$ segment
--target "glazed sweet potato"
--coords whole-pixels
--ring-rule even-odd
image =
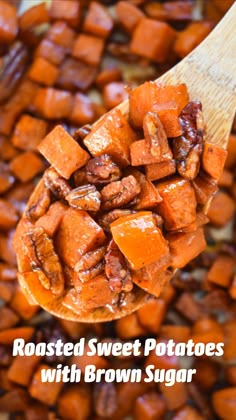
[[[205,240],[204,235],[202,228],[200,228],[197,230],[192,232],[186,233],[169,234],[168,237],[169,244],[172,261],[173,266],[177,268],[183,267],[190,261],[198,255],[205,249],[207,244]],[[183,254],[183,248],[185,251]]]

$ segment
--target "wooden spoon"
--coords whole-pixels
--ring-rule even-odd
[[[235,28],[236,16],[236,4],[234,4],[222,20],[206,39],[197,48],[178,64],[162,76],[155,81],[170,84],[186,83],[190,96],[191,100],[200,100],[203,105],[204,118],[207,123],[207,140],[226,148],[229,135],[235,112],[236,104],[236,59],[235,55],[236,45],[236,32]],[[56,316],[65,319],[81,322],[97,322],[110,321],[126,315],[136,310],[153,297],[141,289],[136,288],[134,292],[128,294],[128,300],[123,303],[119,308],[115,305],[107,308],[103,307],[87,313],[76,313],[63,306],[61,302],[61,298],[55,299],[50,291],[40,292],[40,282],[37,286],[33,281],[32,287],[24,282],[24,278],[19,275],[19,280],[22,287],[33,300],[46,310]],[[128,100],[118,106],[123,114],[128,114]]]

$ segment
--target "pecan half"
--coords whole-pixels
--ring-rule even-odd
[[[130,175],[130,176],[123,178],[119,181],[112,182],[103,188],[101,191],[102,208],[105,210],[109,210],[118,207],[122,207],[130,202],[140,193],[141,189],[139,184],[134,176]]]
[[[87,178],[89,182],[96,184],[96,183],[101,184],[103,184],[118,180],[121,176],[121,172],[119,168],[112,160],[109,155],[105,154],[100,156],[99,156],[92,159],[88,162],[86,168]]]
[[[117,209],[110,211],[111,212],[105,214],[99,218],[99,224],[103,229],[106,232],[110,232],[110,224],[114,221],[123,216],[124,216],[135,213],[137,212],[135,210],[123,209]]]
[[[118,406],[117,393],[115,385],[111,383],[100,383],[95,385],[94,390],[94,405],[96,414],[100,417],[105,418],[110,418],[115,412]]]
[[[196,177],[200,167],[200,157],[202,152],[203,146],[204,124],[202,113],[202,106],[200,102],[196,101],[192,101],[183,109],[180,115],[180,120],[183,130],[183,135],[179,138],[173,139],[173,151],[174,157],[177,162],[177,169],[180,175],[185,178],[191,180]]]
[[[91,184],[87,184],[74,189],[65,197],[68,202],[71,206],[76,208],[79,209],[87,211],[92,211],[97,212],[100,208],[101,200],[101,196],[94,185]]]
[[[92,125],[88,124],[85,125],[79,128],[74,132],[73,137],[78,143],[82,143],[81,142],[90,132],[92,128]]]
[[[161,160],[167,160],[172,158],[172,154],[169,146],[167,136],[163,126],[159,117],[155,112],[149,112],[145,114],[143,121],[143,125],[144,135],[150,146],[150,153],[157,158]]]
[[[34,191],[31,196],[27,205],[26,211],[26,215],[32,220],[36,220],[40,217],[44,215],[48,209],[50,205],[51,200],[50,196],[50,192],[46,187],[44,184],[43,180],[40,180]]]
[[[102,261],[106,251],[106,246],[101,246],[103,247],[98,248],[94,251],[90,251],[85,254],[81,257],[79,262],[76,264],[74,269],[77,274],[80,281],[84,283],[85,282],[94,278],[100,274],[104,269],[104,262]]]
[[[125,259],[123,255],[114,241],[115,240],[111,240],[108,246],[107,251],[105,255],[105,273],[109,280],[109,285],[112,291],[118,293],[122,291],[128,292],[132,290],[133,284],[131,274]]]
[[[2,103],[8,99],[12,94],[16,88],[17,85],[23,76],[26,69],[26,67],[29,57],[27,50],[24,45],[20,42],[15,42],[10,49],[8,53],[3,60],[3,65],[0,71],[0,103]]]
[[[69,184],[54,168],[51,167],[46,170],[43,178],[44,180],[45,185],[53,194],[56,198],[64,200],[66,196],[70,193],[71,189],[70,185]]]
[[[36,228],[32,228],[23,238],[24,244],[27,250],[31,263],[33,271],[41,271],[45,276],[39,276],[41,281],[43,285],[46,289],[51,289],[52,293],[58,296],[62,294],[64,290],[64,278],[61,264],[57,255],[54,248],[53,242],[41,226]]]

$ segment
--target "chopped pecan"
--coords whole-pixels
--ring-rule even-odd
[[[64,278],[61,264],[57,255],[54,248],[53,242],[46,233],[42,227],[38,227],[36,228],[32,228],[23,238],[24,244],[27,249],[33,271],[42,272],[44,276],[39,276],[42,283],[45,288],[51,289],[52,293],[58,296],[62,294],[64,290]]]
[[[150,153],[157,158],[160,158],[160,160],[167,160],[173,158],[170,150],[166,133],[158,115],[152,112],[149,112],[145,114],[143,122],[143,127],[145,139],[148,141],[150,148]]]
[[[2,103],[8,99],[12,94],[14,92],[17,85],[23,76],[26,69],[26,66],[28,61],[29,55],[25,46],[20,42],[15,42],[10,49],[8,53],[4,58],[2,67],[0,71],[0,103]]]
[[[134,176],[130,175],[130,176],[123,178],[119,181],[112,182],[106,186],[101,190],[102,208],[105,210],[109,210],[118,207],[122,207],[130,202],[140,193],[141,189],[139,184]]]
[[[51,200],[50,196],[50,192],[45,186],[43,181],[41,180],[38,184],[31,196],[28,203],[26,210],[26,214],[31,220],[35,220],[35,221],[40,217],[44,215],[48,209],[50,205]]]
[[[177,169],[180,175],[187,179],[191,180],[196,177],[199,170],[200,164],[200,158],[202,151],[203,147],[204,125],[202,113],[202,107],[201,103],[196,101],[192,101],[183,109],[180,115],[180,120],[183,130],[183,135],[179,138],[173,139],[173,151],[174,157],[177,162]]]
[[[68,182],[60,175],[59,174],[54,168],[50,167],[45,172],[44,177],[44,181],[45,185],[53,194],[56,198],[64,200],[66,196],[70,193],[71,189]]]
[[[117,393],[115,385],[112,383],[99,383],[95,385],[94,392],[94,401],[95,411],[98,416],[104,418],[111,418],[111,417],[115,412],[117,408],[118,404]]]
[[[85,168],[81,168],[77,170],[73,173],[73,180],[76,187],[88,184],[88,181],[86,172]]]
[[[92,159],[88,162],[86,168],[87,178],[89,182],[96,184],[96,183],[101,184],[103,184],[118,180],[121,176],[121,172],[119,168],[112,160],[109,155],[105,154],[100,156],[99,156]]]
[[[106,251],[106,246],[101,246],[103,247],[98,248],[94,251],[90,251],[83,255],[80,259],[80,261],[76,264],[74,269],[78,276],[79,280],[83,283],[94,278],[100,274],[101,274],[104,269],[104,262],[102,261]]]
[[[97,212],[100,208],[101,200],[101,196],[94,185],[90,184],[88,184],[76,188],[74,189],[65,197],[68,202],[71,206],[76,208],[79,209],[87,211],[92,211]]]
[[[112,291],[118,293],[122,291],[129,292],[133,289],[133,284],[131,274],[125,259],[123,255],[114,241],[115,240],[111,240],[108,246],[107,251],[105,255],[105,273],[109,280],[109,285]]]
[[[105,214],[99,218],[99,224],[103,229],[106,232],[110,232],[110,224],[114,221],[123,216],[124,216],[135,213],[137,212],[135,210],[123,209],[117,209],[110,211],[111,212]]]

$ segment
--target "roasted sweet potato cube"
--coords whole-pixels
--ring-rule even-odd
[[[131,144],[130,146],[131,164],[133,166],[148,165],[158,163],[163,160],[166,160],[166,158],[162,156],[157,156],[152,154],[150,148],[150,146],[146,140],[147,139],[142,139],[144,140],[139,140],[132,143]],[[167,144],[167,148],[168,152],[165,155],[167,156],[168,160],[172,158],[172,154],[171,150]]]
[[[159,419],[163,418],[167,410],[166,404],[163,397],[155,391],[151,391],[147,393],[142,395],[136,399],[134,407],[134,419],[137,420],[144,420],[142,419],[149,420]]]
[[[189,101],[189,97],[186,85],[185,84],[173,85],[169,85],[157,84],[154,82],[145,82],[145,83],[137,87],[130,92],[130,110],[129,114],[131,125],[137,128],[142,128],[143,123],[143,119],[146,113],[151,111],[155,112],[155,108],[160,109],[161,105],[166,106],[167,103],[174,102],[177,104],[178,114],[179,115],[182,109],[187,105]]]
[[[158,63],[164,62],[168,57],[171,51],[172,46],[176,38],[176,32],[171,26],[164,22],[157,21],[144,17],[138,23],[133,32],[131,41],[130,48],[131,53],[139,55],[147,58]]]
[[[81,126],[92,123],[95,117],[95,113],[93,108],[93,104],[90,98],[86,95],[82,93],[78,92],[75,96],[72,111],[70,116],[70,120],[75,124]]]
[[[158,261],[150,264],[138,270],[134,270],[132,273],[132,279],[135,284],[147,292],[151,294],[156,297],[159,297],[164,287],[169,281],[173,275],[173,271],[166,268],[170,265],[171,260],[170,259],[170,254],[166,254],[168,255],[164,257]]]
[[[15,127],[13,135],[11,139],[14,146],[22,150],[29,151],[36,151],[37,147],[40,142],[45,136],[47,132],[48,125],[44,120],[35,118],[27,114],[23,114],[18,121]]]
[[[58,125],[48,134],[40,144],[38,148],[41,153],[52,165],[64,178],[69,179],[72,173],[77,169],[85,165],[89,159],[89,154],[81,148],[77,142],[68,134],[62,126]]]
[[[145,173],[147,178],[151,181],[158,180],[166,177],[167,176],[174,174],[176,171],[176,165],[175,160],[171,159],[163,162],[156,163],[145,165]]]
[[[83,385],[75,384],[66,389],[63,393],[58,400],[57,404],[59,416],[63,418],[73,419],[75,413],[79,413],[80,420],[89,418],[90,414],[91,414],[92,402],[91,398],[90,389]]]
[[[83,254],[96,248],[104,242],[105,236],[101,227],[84,211],[80,211],[70,208],[69,208],[63,217],[56,238],[56,246],[62,260],[68,265],[73,268]]]
[[[120,23],[128,33],[132,33],[135,28],[141,19],[145,17],[144,13],[137,7],[133,4],[129,2],[125,1],[119,1],[116,6],[116,12],[118,19]]]
[[[52,64],[57,65],[61,64],[64,58],[66,53],[66,49],[63,47],[45,38],[44,38],[39,44],[35,51],[35,55],[34,53],[35,58],[40,57],[45,59],[46,60],[51,62]]]
[[[45,168],[45,166],[42,160],[35,152],[31,151],[27,151],[20,154],[13,159],[10,164],[10,168],[12,172],[20,181],[25,182],[30,180],[34,178],[34,176],[42,172]]]
[[[88,364],[92,364],[96,366],[97,369],[106,369],[109,365],[108,361],[105,357],[101,356],[100,357],[97,353],[93,355],[92,356],[87,354],[89,349],[89,347],[87,343],[85,343],[85,346],[84,351],[82,356],[75,355],[71,357],[70,361],[71,365],[75,364],[81,371],[84,374],[86,368]]]
[[[212,395],[212,404],[216,415],[225,420],[230,420],[236,417],[236,405],[235,401],[236,397],[236,386],[232,387],[228,387],[214,391]]]
[[[47,119],[60,119],[69,117],[72,109],[73,101],[71,93],[67,91],[51,88],[39,88],[35,96],[33,104],[35,111],[43,117]]]
[[[6,329],[14,327],[15,325],[19,323],[20,319],[20,318],[12,309],[5,305],[0,308],[0,329],[1,331]]]
[[[97,73],[97,67],[89,65],[84,62],[72,58],[68,58],[61,64],[59,76],[57,81],[57,85],[63,89],[87,91],[88,88],[92,85],[95,80]]]
[[[134,176],[138,182],[140,186],[141,190],[138,196],[138,200],[137,204],[135,204],[134,208],[138,210],[143,209],[147,209],[155,206],[162,200],[157,190],[153,184],[146,178],[144,174],[139,171],[135,169],[133,169],[128,171],[129,174]]]
[[[34,398],[40,401],[45,404],[50,406],[55,404],[57,400],[57,398],[63,386],[63,382],[42,382],[42,377],[41,377],[43,368],[44,369],[50,369],[51,367],[45,364],[40,364],[36,371],[34,375],[31,383],[28,389],[30,395]]]
[[[4,231],[6,231],[14,227],[16,224],[19,218],[16,210],[12,204],[6,200],[4,199],[0,199],[0,229]]]
[[[79,23],[81,11],[81,7],[79,2],[76,0],[70,0],[70,1],[69,5],[67,0],[60,0],[59,2],[56,0],[52,0],[51,6],[50,7],[49,14],[52,20],[61,20],[65,21],[71,26],[77,29]]]
[[[176,382],[171,386],[166,386],[164,382],[160,383],[160,389],[162,393],[166,403],[169,410],[173,410],[177,409],[181,407],[187,402],[188,398],[188,391],[187,384],[182,382]]]
[[[233,199],[229,196],[229,194],[223,191],[219,191],[213,198],[211,202],[210,206],[208,210],[207,215],[209,218],[210,222],[218,226],[223,226],[229,222],[233,217],[235,210],[235,203]]]
[[[121,338],[126,340],[129,339],[140,336],[145,335],[146,335],[146,330],[140,324],[138,318],[137,313],[135,312],[117,320],[116,323],[115,327],[117,335]]]
[[[61,202],[57,201],[50,206],[48,211],[36,221],[35,225],[38,226],[43,227],[43,228],[47,234],[51,237],[55,234],[60,224],[65,212],[67,211],[68,207]]]
[[[207,274],[207,280],[222,287],[227,287],[230,285],[236,265],[236,263],[233,258],[229,256],[219,255],[217,259],[214,261]]]
[[[0,0],[0,40],[1,44],[8,43],[12,42],[16,36],[18,31],[17,15],[17,11],[15,7],[12,5],[2,0]]]
[[[86,32],[102,38],[107,38],[109,35],[113,27],[113,20],[111,16],[107,10],[104,6],[95,1],[92,1],[89,6],[84,22],[83,26],[83,30]]]
[[[47,39],[48,39],[54,43],[59,45],[69,50],[71,49],[75,38],[75,33],[65,22],[61,21],[57,21],[49,27],[49,29],[47,33]]]
[[[205,21],[200,21],[198,22],[191,22],[183,31],[179,31],[177,37],[173,46],[173,49],[180,58],[184,58],[188,54],[199,44],[203,41],[206,36],[210,33],[213,27],[213,23]]]
[[[36,25],[40,25],[49,21],[49,16],[47,7],[45,3],[39,3],[41,4],[36,4],[35,6],[28,8],[27,9],[19,18],[19,26],[22,32],[23,31],[28,31],[34,28],[38,26]]]
[[[106,68],[101,70],[96,78],[96,84],[100,90],[101,89],[104,88],[105,85],[114,82],[120,82],[122,79],[122,73],[120,69],[118,68],[112,67],[110,68]]]
[[[204,143],[202,158],[202,166],[206,173],[207,173],[213,178],[217,180],[219,179],[222,173],[226,159],[227,155],[227,151],[215,144],[207,142]]]
[[[36,367],[39,363],[41,358],[40,356],[33,355],[31,356],[16,356],[13,360],[13,362],[10,367],[7,374],[9,380],[23,386],[28,386],[30,382],[36,368]]]
[[[137,313],[138,319],[141,325],[151,333],[156,334],[158,334],[161,325],[164,319],[166,313],[167,307],[166,303],[161,299],[153,299],[148,302],[140,308],[137,311]]]
[[[171,256],[172,262],[173,267],[178,268],[184,267],[188,263],[194,258],[198,256],[202,252],[203,252],[207,245],[205,240],[204,233],[202,228],[198,228],[196,231],[187,233],[168,234],[167,238],[169,242]]]
[[[104,47],[104,40],[94,36],[84,34],[80,34],[76,39],[73,46],[72,54],[75,58],[80,59],[80,60],[92,65],[97,66],[99,65],[102,55]]]
[[[187,342],[190,337],[190,333],[191,329],[189,326],[183,325],[171,325],[165,324],[163,325],[162,325],[159,332],[159,336],[163,339],[168,340],[172,339],[177,342],[182,342],[187,343]]]
[[[109,109],[113,108],[120,104],[121,102],[126,100],[128,98],[128,94],[126,90],[125,89],[125,83],[120,81],[114,81],[106,84],[103,90],[103,99],[106,106]]]
[[[26,326],[24,327],[20,327],[16,328],[4,329],[6,330],[0,332],[0,344],[7,345],[12,345],[15,339],[19,338],[19,337],[25,340],[25,342],[28,342],[31,338],[35,332],[35,328]]]
[[[178,117],[179,116],[179,112],[177,104],[175,101],[169,101],[169,102],[158,104],[153,107],[153,111],[157,113],[160,119],[165,131],[168,138],[178,137],[183,134],[183,130],[181,126],[180,121]]]
[[[197,201],[200,204],[207,204],[208,200],[216,193],[218,189],[217,185],[217,181],[206,174],[202,172],[198,174],[198,175],[192,182],[194,189]]]
[[[59,73],[59,71],[56,66],[51,63],[45,59],[41,57],[37,57],[33,62],[29,70],[28,75],[30,79],[40,84],[47,85],[45,86],[50,86],[54,85]]]
[[[156,225],[155,219],[152,213],[144,211],[119,218],[110,225],[113,238],[121,251],[127,259],[134,270],[141,268],[158,260],[167,255],[168,255],[169,251],[168,245],[163,236],[160,229]]]
[[[225,167],[228,169],[233,168],[236,163],[236,135],[232,134],[229,137],[228,145],[227,149],[228,153],[227,158],[225,163]]]
[[[24,293],[18,285],[14,292],[13,296],[11,300],[10,305],[13,310],[20,315],[22,319],[27,320],[31,319],[37,312],[38,311],[38,307],[39,306],[30,304],[28,300],[26,298]]]
[[[158,205],[158,210],[160,214],[164,220],[164,225],[167,230],[175,230],[183,228],[192,223],[196,220],[196,210],[197,204],[194,192],[190,182],[178,177],[173,178],[173,179],[166,181],[157,184],[157,188],[160,195],[163,201]]]
[[[132,129],[126,119],[118,109],[114,109],[105,115],[93,128],[89,134],[85,137],[84,142],[90,153],[95,157],[106,153],[111,156],[114,160],[116,162],[122,166],[126,166],[130,163],[129,151],[129,147],[132,142],[137,139],[137,135]]]

